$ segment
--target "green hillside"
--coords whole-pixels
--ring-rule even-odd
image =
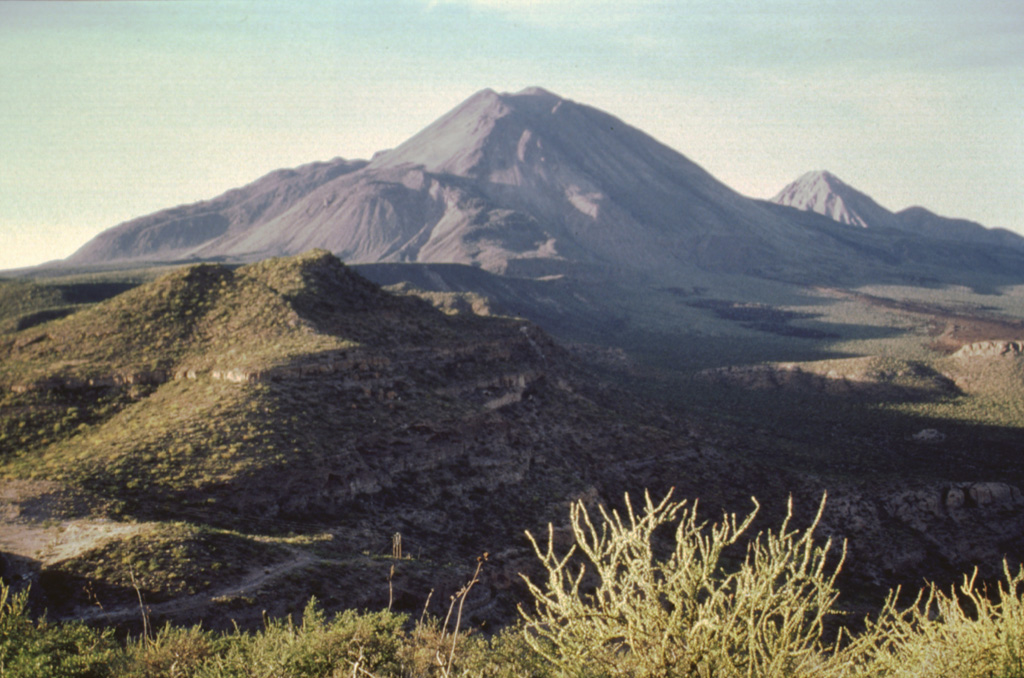
[[[568,499],[618,476],[612,466],[641,455],[675,455],[690,445],[682,430],[642,424],[649,416],[638,399],[600,387],[544,334],[525,321],[439,313],[419,298],[389,295],[352,272],[326,251],[235,268],[206,264],[183,268],[72,314],[2,336],[0,470],[6,482],[12,540],[23,531],[42,540],[39,555],[20,542],[0,549],[18,553],[55,610],[80,615],[96,595],[106,606],[124,604],[129,566],[145,580],[144,593],[153,601],[204,593],[209,615],[258,620],[255,598],[223,592],[244,571],[281,567],[298,577],[294,585],[277,584],[271,605],[281,606],[310,594],[309,570],[332,572],[334,604],[348,606],[387,596],[388,586],[350,585],[380,576],[373,556],[390,551],[393,534],[400,534],[417,563],[403,567],[405,605],[415,608],[438,582],[456,581],[478,553],[521,542],[521,528],[540,523]],[[202,544],[227,533],[240,560],[217,555]],[[76,549],[46,549],[77,531],[90,536]],[[243,605],[218,609],[211,600],[225,596]]]
[[[126,290],[102,301],[80,291],[104,281],[97,275],[13,282],[26,292],[23,309],[77,297],[66,314],[0,334],[0,531],[1,575],[33,584],[37,603],[62,616],[120,625],[137,623],[136,585],[161,619],[259,627],[264,609],[284,615],[315,594],[332,610],[385,605],[415,612],[435,588],[434,611],[461,586],[480,553],[493,554],[471,614],[476,623],[507,624],[523,594],[517,574],[532,567],[523,532],[559,518],[571,500],[614,503],[623,491],[676,491],[710,508],[740,510],[755,489],[772,521],[790,493],[810,503],[826,488],[836,500],[824,515],[828,530],[851,540],[844,584],[853,606],[878,604],[886,586],[928,578],[945,581],[977,563],[989,575],[1022,533],[1020,486],[1021,360],[1012,353],[966,358],[940,346],[1015,336],[1016,293],[990,299],[966,290],[953,306],[939,292],[908,299],[909,288],[846,291],[708,277],[684,285],[633,290],[623,283],[601,288],[568,281],[503,281],[465,268],[417,269],[424,281],[448,275],[447,291],[425,294],[406,284],[387,294],[324,251],[237,267],[205,263],[174,269],[148,281],[111,277]],[[567,350],[525,319],[476,316],[517,307],[559,320],[560,336],[574,340]],[[472,292],[468,282],[483,277],[499,301]]]

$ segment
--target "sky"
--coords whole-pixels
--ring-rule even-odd
[[[336,157],[363,158],[397,145],[484,87],[508,93],[536,85],[612,114],[677,150],[743,195],[767,199],[806,171],[828,170],[893,211],[914,206],[1024,233],[1024,13],[1020,0],[618,0],[445,0],[247,1],[132,0],[111,2],[0,1],[0,270],[66,257],[96,234],[123,221],[173,206],[207,199],[278,169]]]

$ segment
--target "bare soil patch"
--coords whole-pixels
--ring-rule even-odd
[[[145,524],[117,522],[103,516],[102,504],[53,481],[8,480],[0,482],[0,551],[46,566],[78,555],[114,539],[127,536],[142,530]]]

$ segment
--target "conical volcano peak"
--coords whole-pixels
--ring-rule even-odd
[[[552,98],[561,99],[559,96],[539,86],[530,86],[514,94],[516,96],[540,96]]]
[[[400,165],[420,165],[430,172],[468,176],[476,176],[483,170],[479,165],[495,155],[485,147],[509,146],[513,154],[524,132],[529,129],[531,135],[550,126],[553,114],[569,110],[564,105],[572,103],[541,87],[531,87],[515,93],[498,93],[491,89],[484,89],[474,94],[412,138],[393,150],[375,157],[372,164],[377,167],[394,167]],[[558,136],[569,131],[557,129],[553,133]],[[500,157],[509,152],[497,152]],[[572,110],[581,107],[572,104]]]
[[[1000,229],[989,229],[977,223],[962,219],[951,219],[937,215],[921,207],[913,207],[894,213],[880,205],[867,195],[845,183],[829,171],[819,170],[806,173],[780,191],[771,201],[778,204],[820,214],[842,224],[873,229],[890,229],[947,240],[1024,249],[1024,239],[1014,233]]]
[[[804,174],[795,181],[791,186],[795,184],[801,185],[806,187],[815,185],[826,186],[833,189],[849,188],[849,186],[835,175],[827,170],[815,170]]]
[[[771,201],[783,205],[824,215],[840,223],[867,228],[887,227],[891,228],[896,226],[894,215],[865,194],[850,186],[828,171],[820,170],[806,173],[780,191]]]
[[[618,185],[631,182],[635,177],[661,170],[649,166],[652,162],[659,163],[671,156],[669,163],[686,165],[689,172],[696,166],[620,120],[591,107],[571,101],[540,87],[531,87],[515,93],[497,93],[489,89],[478,92],[397,148],[374,158],[370,170],[417,166],[429,173],[484,179],[500,184],[521,184],[528,174],[539,183],[551,184],[553,172],[559,168],[588,175],[599,172],[606,176],[572,179],[573,191],[594,193],[584,185],[606,182]],[[568,186],[555,185],[554,190],[560,191]]]

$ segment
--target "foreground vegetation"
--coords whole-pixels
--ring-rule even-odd
[[[828,622],[837,615],[835,579],[842,562],[842,549],[812,539],[822,510],[805,530],[792,528],[792,510],[779,528],[746,540],[746,552],[735,553],[755,517],[728,515],[714,526],[699,520],[694,506],[666,497],[657,504],[647,495],[642,512],[635,511],[627,495],[624,513],[602,508],[593,517],[582,501],[573,505],[570,520],[575,543],[564,553],[552,527],[545,545],[530,537],[547,574],[546,581],[528,582],[533,604],[521,606],[521,623],[490,638],[460,630],[463,603],[477,576],[454,598],[444,622],[423,616],[416,622],[393,612],[345,612],[328,620],[312,599],[298,621],[269,619],[258,633],[213,633],[198,627],[172,627],[121,643],[110,629],[96,630],[77,623],[54,624],[29,618],[26,596],[0,586],[0,677],[54,676],[220,677],[235,676],[627,676],[774,677],[808,676],[1024,677],[1024,570],[1014,574],[1005,566],[1005,581],[987,591],[970,578],[949,593],[929,586],[909,606],[900,606],[896,591],[856,635],[841,631],[826,643]]]

